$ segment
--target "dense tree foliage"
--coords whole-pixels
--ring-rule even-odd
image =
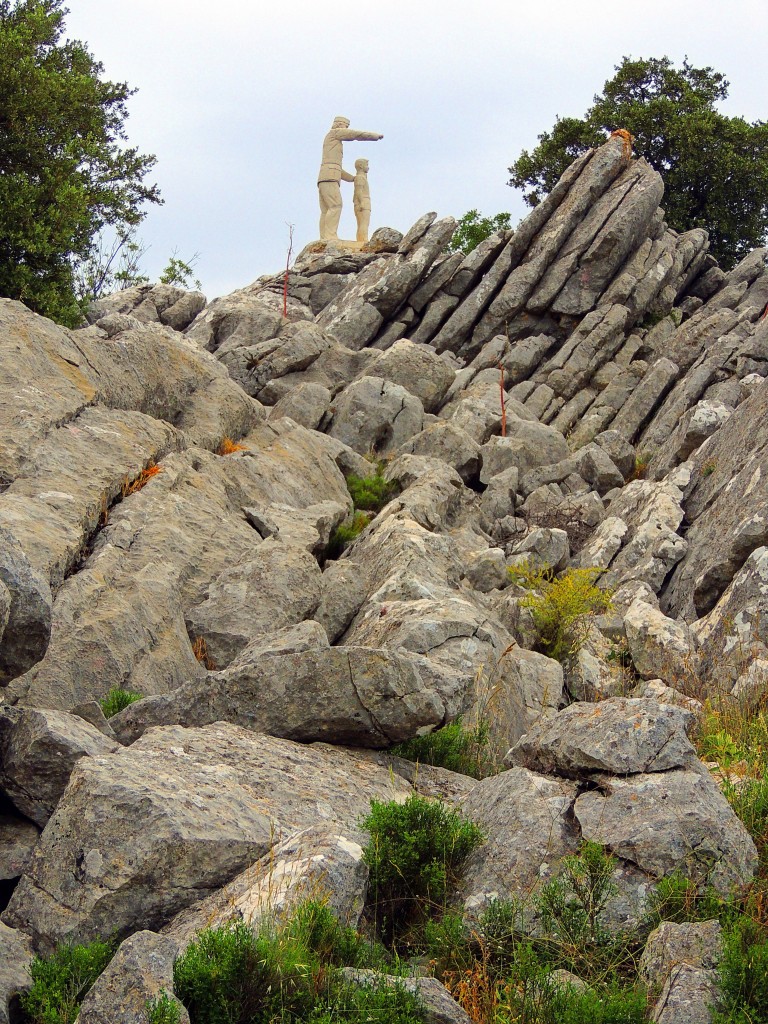
[[[483,216],[475,209],[471,209],[459,219],[456,230],[450,241],[448,248],[449,252],[462,252],[467,254],[476,248],[485,238],[489,237],[492,233],[510,228],[510,214],[506,212],[499,213],[491,217]]]
[[[666,58],[643,60],[624,59],[583,118],[558,118],[551,132],[544,132],[532,152],[524,151],[510,169],[510,185],[527,190],[525,200],[534,207],[553,186],[572,160],[591,146],[603,144],[609,131],[627,128],[634,137],[634,152],[643,157],[662,175],[665,183],[664,205],[669,225],[680,232],[699,226],[709,231],[711,251],[726,268],[754,247],[764,244],[768,227],[768,123],[750,123],[739,117],[729,117],[717,111],[716,104],[726,98],[729,84],[723,75],[709,67],[695,69],[685,59],[678,69]]]
[[[35,310],[67,324],[77,324],[81,318],[75,295],[75,265],[90,256],[96,235],[106,225],[123,231],[143,219],[142,204],[160,201],[157,187],[144,182],[156,159],[124,145],[127,98],[133,93],[126,84],[102,80],[103,66],[95,60],[81,42],[65,40],[63,0],[0,0],[0,269],[0,295],[20,299]]]

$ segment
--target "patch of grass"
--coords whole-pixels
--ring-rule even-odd
[[[663,921],[678,923],[689,923],[711,920],[729,914],[729,905],[711,886],[699,885],[678,872],[674,873],[659,880],[651,897],[648,918],[648,927],[655,928]]]
[[[765,927],[743,916],[723,934],[723,953],[718,969],[718,980],[721,998],[720,1010],[714,1014],[713,1024],[768,1024],[768,932]]]
[[[611,592],[597,587],[596,582],[602,574],[602,570],[595,568],[570,569],[555,578],[548,567],[537,569],[517,566],[509,570],[513,581],[531,592],[522,599],[521,606],[530,609],[533,623],[539,635],[538,647],[540,651],[562,663],[578,652],[586,641],[594,617],[611,609]]]
[[[360,477],[351,473],[346,479],[347,487],[356,509],[377,513],[398,493],[398,486],[395,482],[385,479],[380,465],[372,476]]]
[[[390,753],[413,761],[444,768],[477,779],[484,778],[498,770],[489,755],[489,726],[483,721],[473,728],[468,728],[458,718],[456,721],[424,736],[419,736],[391,748]]]
[[[143,469],[132,481],[127,477],[124,479],[121,490],[121,494],[123,498],[133,494],[141,490],[149,481],[154,476],[163,472],[162,467],[158,466],[151,460],[147,467]]]
[[[634,468],[627,479],[627,483],[637,480],[645,479],[650,462],[652,457],[650,453],[637,453],[635,460]]]
[[[370,814],[360,823],[371,835],[363,855],[370,872],[369,897],[379,932],[388,944],[403,941],[408,929],[443,911],[449,889],[456,884],[463,861],[485,839],[482,830],[475,824],[437,802],[412,794],[404,803],[372,801]]]
[[[345,549],[354,541],[370,522],[372,517],[370,513],[359,511],[354,513],[352,520],[341,524],[332,531],[325,552],[326,560],[332,560],[338,558]]]
[[[105,718],[109,719],[136,701],[143,699],[144,694],[119,688],[112,688],[103,699],[99,701],[101,707],[104,714]]]
[[[62,944],[48,957],[34,956],[29,969],[32,981],[32,987],[20,997],[23,1020],[29,1024],[74,1024],[82,1001],[99,976],[113,958],[116,948],[116,943],[95,941],[89,944]]]

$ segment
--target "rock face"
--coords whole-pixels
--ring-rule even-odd
[[[8,300],[0,300],[0,844],[7,906],[0,929],[0,1020],[27,979],[16,967],[61,942],[118,934],[123,945],[81,1010],[82,1021],[140,1020],[148,997],[169,986],[172,957],[205,924],[238,916],[254,925],[320,885],[338,917],[357,924],[366,896],[363,820],[372,799],[404,801],[414,790],[459,807],[486,831],[452,898],[472,922],[495,896],[529,900],[589,838],[614,855],[616,896],[603,912],[603,925],[617,932],[640,921],[659,878],[679,871],[722,892],[749,882],[757,865],[756,848],[686,736],[701,700],[721,695],[758,707],[768,691],[768,382],[768,250],[758,249],[727,274],[714,265],[704,230],[675,233],[665,224],[660,176],[613,138],[579,157],[515,232],[498,232],[468,255],[446,252],[455,221],[427,213],[404,235],[386,228],[357,252],[308,245],[288,274],[272,275],[206,305],[205,296],[156,284],[130,289],[94,304],[86,328],[68,331]],[[600,570],[597,585],[614,592],[610,609],[586,622],[563,665],[542,654],[526,573],[562,574],[577,568]],[[707,1019],[714,964],[686,953],[696,942],[663,933],[645,951],[646,977],[663,988],[653,1019]],[[500,774],[478,781],[390,757],[385,750],[461,717],[486,728]],[[107,723],[97,703],[116,687],[142,696]],[[362,496],[351,475],[391,485],[388,499]],[[456,1013],[437,991],[435,1020]]]

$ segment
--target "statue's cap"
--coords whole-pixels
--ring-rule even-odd
[[[342,121],[348,127],[351,121],[347,118],[342,116],[338,116],[334,118],[334,125]]]

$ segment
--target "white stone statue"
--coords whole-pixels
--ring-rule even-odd
[[[355,181],[355,177],[342,169],[343,141],[377,141],[383,138],[382,134],[351,129],[349,120],[343,117],[336,117],[323,142],[322,161],[318,177],[318,184],[321,215],[320,220],[320,240],[336,240],[342,207],[340,183],[342,179],[351,182]]]
[[[368,181],[368,176],[369,163],[367,159],[361,158],[355,161],[356,173],[354,177],[353,205],[357,223],[356,240],[361,243],[368,242],[371,211],[370,191]]]

